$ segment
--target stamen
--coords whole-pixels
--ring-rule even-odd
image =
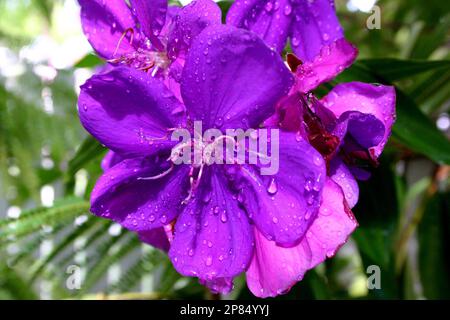
[[[150,177],[140,177],[136,180],[157,180],[162,178],[166,176],[172,172],[174,168],[174,164],[172,163],[171,162],[171,167],[169,169],[162,173],[158,175]]]
[[[134,30],[133,28],[129,28],[125,30],[120,39],[118,43],[114,52],[113,57],[115,57],[118,51],[123,40],[124,40],[128,33],[129,31],[131,34],[130,45],[133,45],[134,37]]]

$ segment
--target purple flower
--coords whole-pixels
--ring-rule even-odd
[[[184,57],[193,39],[207,26],[215,24],[221,24],[221,9],[211,0],[197,0],[182,9],[174,6],[168,7],[168,0],[130,0],[130,7],[125,0],[79,0],[80,5],[83,30],[91,44],[98,54],[112,64],[117,65],[124,65],[148,72],[157,77],[161,77],[166,80],[166,85],[177,94],[179,90],[178,82],[184,61]]]
[[[395,90],[392,86],[374,85],[356,82],[340,84],[335,87],[323,99],[319,100],[310,92],[324,82],[331,80],[352,63],[356,57],[357,51],[344,40],[339,40],[331,45],[322,49],[320,55],[311,61],[301,65],[290,64],[296,76],[296,83],[288,96],[279,103],[277,115],[265,123],[272,126],[279,126],[290,131],[300,131],[321,154],[327,162],[328,176],[342,188],[348,207],[352,208],[356,205],[359,195],[359,189],[356,179],[365,180],[369,178],[370,174],[356,164],[362,160],[377,166],[379,156],[380,156],[390,136],[395,119],[395,105],[396,97]]]
[[[370,174],[356,165],[361,160],[366,160],[375,165],[389,138],[395,118],[395,91],[393,87],[360,83],[348,83],[337,85],[324,99],[318,100],[311,92],[324,82],[331,80],[351,64],[356,58],[357,50],[344,39],[338,39],[320,50],[317,56],[302,64],[294,55],[287,58],[296,77],[296,82],[290,93],[279,102],[276,115],[265,122],[269,126],[282,128],[300,135],[318,150],[326,161],[327,175],[318,216],[308,230],[307,234],[298,245],[290,248],[283,248],[269,241],[255,230],[255,254],[247,273],[247,282],[252,292],[262,297],[273,296],[285,291],[302,278],[306,271],[314,267],[335,253],[358,225],[351,211],[358,201],[359,191],[357,179],[367,179]]]
[[[278,101],[287,94],[293,84],[293,77],[279,56],[271,50],[254,33],[228,26],[212,26],[205,29],[192,43],[181,78],[181,92],[184,105],[159,81],[131,68],[117,67],[108,73],[94,76],[82,88],[79,100],[79,113],[82,124],[97,140],[122,157],[105,161],[106,172],[98,181],[91,198],[91,211],[96,215],[114,220],[130,230],[141,233],[141,239],[169,252],[169,256],[178,272],[186,276],[197,277],[214,292],[230,292],[234,276],[246,271],[249,287],[255,295],[262,297],[272,296],[285,292],[303,276],[304,272],[318,264],[343,244],[356,225],[336,184],[326,179],[326,167],[323,158],[307,141],[304,136],[295,132],[280,131],[279,172],[272,176],[260,175],[261,165],[238,164],[226,165],[174,165],[170,155],[175,143],[168,138],[175,128],[185,128],[191,132],[193,121],[202,121],[204,129],[215,128],[220,130],[256,128],[274,113]],[[163,227],[169,234],[170,248]]]
[[[288,39],[290,39],[290,43],[295,54],[304,62],[311,61],[318,56],[322,48],[330,45],[336,41],[344,37],[344,32],[338,21],[335,11],[334,0],[236,0],[230,9],[227,16],[227,24],[251,30],[256,33],[272,48],[281,53],[285,47]]]

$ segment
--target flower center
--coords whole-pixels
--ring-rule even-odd
[[[169,159],[172,163],[176,164],[185,157],[192,158],[192,148],[193,150],[193,162],[191,158],[191,168],[189,174],[190,184],[191,186],[188,197],[184,201],[185,204],[192,198],[199,185],[204,172],[204,168],[216,162],[216,157],[223,157],[223,151],[220,155],[215,152],[218,150],[223,150],[223,143],[227,141],[231,141],[235,147],[236,143],[234,137],[223,135],[206,141],[202,138],[195,138],[185,143],[176,146],[172,151],[171,157]]]
[[[153,68],[153,74],[160,70],[165,70],[169,64],[169,60],[167,56],[166,52],[149,51],[150,50],[139,48],[133,52],[127,53],[117,58],[115,58],[108,61],[112,63],[126,65],[133,68],[147,72]]]
[[[112,59],[107,61],[114,64],[121,64],[140,70],[147,72],[152,70],[152,75],[154,75],[160,70],[166,70],[170,63],[170,61],[165,51],[158,51],[152,50],[151,42],[147,39],[140,44],[138,48],[131,52],[125,53],[120,56],[116,55],[119,49],[122,41],[126,40],[127,35],[130,34],[129,42],[132,47],[134,40],[134,30],[130,28],[125,31],[118,43]]]

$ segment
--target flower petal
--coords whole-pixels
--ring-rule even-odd
[[[331,45],[335,41],[344,37],[344,33],[336,15],[334,0],[300,0],[295,2],[293,9],[294,21],[291,27],[291,44],[294,52],[301,60],[305,62],[314,60],[320,53],[322,47]]]
[[[163,47],[161,43],[158,38],[165,24],[166,20],[166,16],[168,9],[168,0],[130,0],[131,5],[133,13],[136,17],[144,34],[151,40],[152,44],[160,50],[163,50]]]
[[[356,82],[337,85],[322,101],[324,106],[334,113],[341,123],[351,118],[356,121],[348,127],[354,139],[362,146],[366,145],[370,146],[375,157],[379,157],[383,150],[391,134],[391,130],[396,118],[395,111],[396,96],[394,87],[379,85],[374,85]],[[378,126],[376,120],[384,126],[384,131],[381,137],[377,143],[374,137],[370,138],[367,134],[368,130],[372,131],[372,136],[376,136],[375,132]],[[377,145],[372,145],[375,141]]]
[[[347,240],[349,236],[357,227],[357,223],[347,207],[342,191],[338,185],[329,179],[324,188],[322,204],[317,217],[302,240],[295,248],[283,248],[268,240],[255,229],[255,253],[246,275],[249,288],[257,297],[273,297],[286,292],[294,285],[303,278],[306,271],[313,268],[335,253]]]
[[[340,186],[345,196],[345,198],[350,208],[353,208],[357,204],[359,196],[359,189],[358,184],[352,172],[342,161],[339,157],[335,157],[330,161],[329,176],[332,180]]]
[[[154,154],[160,150],[173,147],[176,143],[168,140],[169,129],[178,127],[182,121],[181,115],[176,112],[185,108],[160,81],[148,76],[143,72],[125,67],[118,67],[108,73],[94,76],[82,86],[78,104],[80,119],[87,131],[108,148],[125,156],[142,156]]]
[[[200,279],[200,283],[205,286],[208,287],[213,294],[227,294],[231,292],[233,288],[233,278],[213,278],[215,279],[211,280]]]
[[[221,278],[231,278],[246,270],[253,253],[253,239],[248,218],[243,210],[238,206],[238,202],[232,197],[223,174],[213,167],[209,167],[205,173],[196,197],[189,202],[184,210],[180,215],[175,226],[175,236],[170,250],[169,255],[177,271],[185,276],[193,276],[209,281]]]
[[[126,34],[126,30],[135,26],[135,22],[129,8],[124,0],[78,0],[81,7],[81,20],[84,33],[93,47],[99,55],[106,59],[112,59],[116,50],[118,55],[133,49],[128,40],[121,41],[122,37]]]
[[[170,244],[163,228],[157,228],[151,230],[139,232],[139,239],[143,242],[163,251],[168,252],[170,248]]]
[[[221,24],[221,9],[213,0],[196,0],[185,7],[175,16],[172,29],[169,35],[168,47],[167,51],[169,56],[172,60],[176,59],[180,54],[186,54],[194,38],[198,35],[208,26],[216,24]]]
[[[188,173],[190,169],[186,166],[175,166],[170,174],[170,163],[154,158],[127,159],[107,171],[98,181],[91,195],[91,211],[98,216],[110,219],[133,231],[145,231],[163,226],[171,222],[178,214],[182,207],[182,201],[187,195],[189,188]]]
[[[380,144],[384,137],[385,133],[385,125],[377,118],[371,114],[362,113],[358,111],[349,111],[342,114],[337,121],[332,131],[335,136],[339,137],[342,143],[341,144],[346,151],[346,152],[350,152],[363,150],[367,150]]]
[[[193,120],[202,120],[204,128],[215,128],[219,129],[256,127],[273,114],[278,100],[288,92],[293,80],[289,71],[279,56],[272,51],[254,34],[248,31],[228,26],[210,26],[197,37],[189,51],[182,77],[181,92],[189,114]]]
[[[358,51],[352,44],[343,39],[340,39],[328,45],[324,46],[320,51],[319,55],[315,57],[312,61],[304,63],[303,65],[299,66],[296,72],[297,81],[296,86],[297,90],[303,93],[309,92],[317,88],[321,84],[329,81],[333,79],[346,68],[348,68],[356,59]]]
[[[287,292],[294,285],[303,278],[304,274],[308,271],[312,255],[307,243],[303,241],[293,248],[285,248],[277,246],[274,241],[270,241],[254,227],[255,247],[255,252],[250,265],[246,273],[247,286],[254,295],[261,298],[273,297]]]
[[[281,53],[285,47],[289,33],[293,15],[293,8],[291,4],[292,0],[236,0],[230,9],[227,15],[227,24],[253,31],[264,40],[266,44],[277,52]]]
[[[308,244],[312,254],[310,269],[315,267],[321,263],[327,258],[333,257],[343,244],[344,245],[353,231],[357,228],[358,224],[346,201],[341,187],[329,178],[324,189],[323,198],[318,217],[312,225],[305,238]]]
[[[103,171],[105,171],[111,168],[117,164],[124,160],[121,156],[116,153],[115,153],[112,151],[108,151],[101,163],[101,167]]]
[[[243,199],[243,203],[251,218],[262,234],[279,245],[285,247],[297,245],[317,215],[326,174],[326,169],[324,161],[318,152],[297,134],[280,132],[279,145],[279,159],[274,158],[279,161],[279,172],[272,176],[264,176],[254,167],[242,166],[242,176],[238,184]]]

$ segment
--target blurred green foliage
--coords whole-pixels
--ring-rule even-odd
[[[79,123],[76,110],[77,76],[90,74],[101,62],[93,53],[81,57],[69,67],[54,67],[49,58],[30,59],[28,53],[43,35],[62,45],[68,35],[81,34],[81,30],[65,23],[66,6],[75,0],[0,0],[0,210],[5,212],[0,218],[0,299],[77,298],[123,298],[146,299],[169,298],[214,298],[193,279],[182,278],[176,273],[165,255],[158,251],[141,245],[135,235],[119,229],[110,222],[88,215],[89,194],[100,173],[100,162],[106,150],[84,132]],[[322,94],[339,82],[361,81],[396,85],[398,95],[398,119],[390,142],[378,168],[373,170],[373,179],[361,184],[360,202],[354,211],[360,225],[350,241],[336,256],[309,273],[289,294],[278,299],[389,299],[450,298],[450,238],[449,181],[450,147],[448,126],[436,127],[437,120],[447,122],[450,102],[450,2],[438,0],[381,0],[376,3],[381,9],[381,30],[366,29],[366,21],[372,13],[348,11],[345,0],[336,0],[338,13],[348,38],[360,49],[359,61],[330,84],[319,89]],[[70,264],[82,266],[85,277],[81,290],[68,290],[66,284]],[[381,289],[367,290],[367,266],[378,265],[381,269]],[[245,285],[245,279],[241,277],[236,280],[236,289],[228,299],[253,298]],[[50,185],[57,199],[49,203],[44,199]],[[120,266],[121,272],[108,279],[112,266]],[[231,1],[220,1],[221,6],[225,13]],[[50,71],[50,80],[38,70]]]

